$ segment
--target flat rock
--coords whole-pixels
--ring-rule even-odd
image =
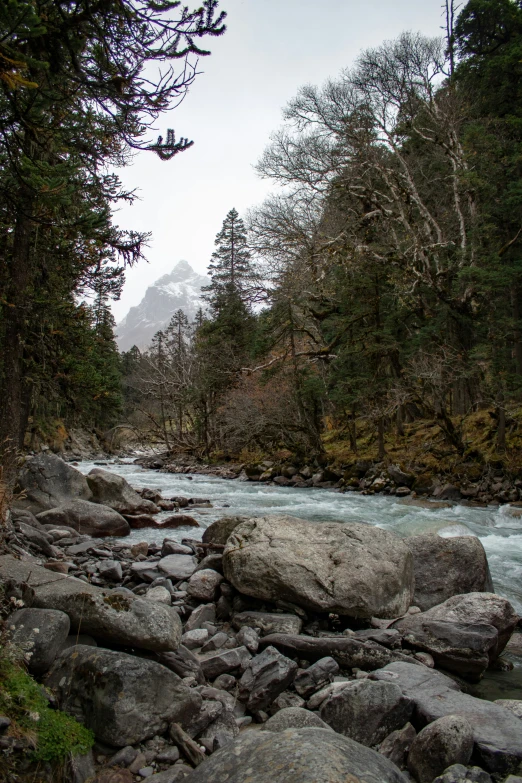
[[[54,664],[46,679],[46,684],[53,689],[57,696],[60,708],[76,717],[93,730],[100,741],[115,747],[123,747],[141,742],[165,731],[170,721],[185,725],[198,713],[202,702],[200,695],[183,684],[178,676],[156,662],[115,651],[78,645],[63,653]]]
[[[237,526],[227,541],[223,557],[223,567],[226,578],[242,593],[259,599],[273,601],[284,600],[311,610],[364,618],[377,617],[395,617],[405,613],[410,605],[413,595],[413,559],[410,551],[399,537],[375,527],[356,523],[349,524],[333,523],[318,524],[284,515],[276,515],[250,519]]]
[[[229,649],[222,652],[215,653],[211,653],[200,659],[201,668],[205,676],[208,680],[212,680],[222,674],[233,672],[238,670],[243,671],[252,657],[246,647],[239,647],[237,648]]]
[[[408,537],[405,542],[412,552],[415,577],[415,588],[413,603],[423,611],[442,603],[447,599],[458,594],[477,592],[493,592],[493,586],[485,551],[480,540],[473,536],[442,537],[435,534],[425,534]]]
[[[489,772],[504,776],[516,770],[522,761],[522,721],[506,709],[496,704],[462,693],[455,681],[438,671],[414,665],[410,663],[396,662],[370,674],[371,678],[382,680],[396,684],[405,696],[415,703],[415,720],[420,726],[425,725],[447,715],[458,715],[465,718],[471,726],[475,745],[474,754],[478,764]]]
[[[174,554],[161,558],[157,565],[159,571],[172,579],[177,581],[190,578],[195,571],[198,565],[197,560],[194,556],[177,554]]]
[[[187,779],[185,783],[224,783],[279,783],[317,783],[322,780],[331,783],[406,783],[406,779],[394,765],[378,753],[332,731],[320,728],[288,729],[278,733],[269,731],[263,732],[248,731],[243,733],[223,749],[215,753],[196,768]]]
[[[70,619],[72,631],[81,631],[106,641],[156,651],[176,650],[180,642],[182,629],[179,617],[172,608],[137,597],[119,594],[117,590],[104,590],[78,579],[49,571],[39,566],[16,560],[9,555],[0,557],[0,580],[4,581],[9,578],[28,583],[34,591],[33,607],[43,609],[55,609],[66,613]]]

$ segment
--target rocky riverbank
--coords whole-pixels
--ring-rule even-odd
[[[487,669],[508,667],[503,651],[520,647],[519,618],[507,600],[493,593],[486,555],[478,538],[423,535],[402,539],[385,530],[355,523],[315,523],[280,515],[255,518],[224,517],[211,524],[197,541],[189,525],[181,542],[169,538],[168,529],[156,543],[115,541],[123,522],[130,529],[133,519],[148,516],[154,526],[155,509],[172,510],[178,519],[188,506],[190,498],[165,499],[153,491],[137,493],[121,478],[98,467],[85,477],[53,456],[28,461],[19,479],[24,492],[13,507],[5,541],[7,553],[0,558],[0,579],[6,604],[15,610],[5,618],[6,643],[26,652],[28,670],[47,688],[53,706],[76,717],[96,735],[92,752],[70,760],[69,779],[75,783],[212,782],[246,783],[254,778],[261,783],[315,783],[319,780],[404,783],[515,782],[522,771],[522,701],[487,702],[467,694],[467,682],[477,682]],[[25,770],[29,747],[8,715],[0,717],[0,749],[11,758],[12,781]]]
[[[449,479],[447,475],[424,472],[409,472],[396,465],[358,461],[345,465],[322,466],[315,464],[300,466],[289,462],[269,460],[251,464],[239,463],[213,464],[191,460],[184,456],[173,458],[166,454],[138,457],[135,462],[146,468],[176,474],[203,474],[228,479],[277,485],[281,487],[333,489],[342,492],[359,492],[364,495],[381,494],[407,498],[409,503],[416,498],[431,498],[440,503],[456,502],[479,506],[510,503],[522,508],[522,480],[507,476],[503,471],[469,466],[468,476],[454,476]],[[469,478],[472,473],[476,479]]]

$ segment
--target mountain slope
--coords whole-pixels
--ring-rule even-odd
[[[139,305],[132,307],[116,328],[117,343],[120,351],[128,351],[134,344],[141,350],[147,348],[156,332],[166,327],[175,311],[181,308],[191,321],[199,307],[204,305],[201,298],[201,288],[209,282],[207,276],[196,273],[186,261],[182,260],[174,268],[171,273],[163,276],[147,289],[143,298]]]

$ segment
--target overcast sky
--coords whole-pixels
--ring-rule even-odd
[[[116,216],[116,222],[123,227],[152,232],[152,240],[146,254],[148,261],[128,271],[123,296],[112,306],[117,322],[141,299],[147,287],[163,274],[169,272],[180,259],[186,259],[198,272],[205,272],[214,248],[214,239],[227,212],[234,206],[242,215],[249,207],[259,204],[274,186],[256,176],[253,167],[270,139],[270,134],[280,126],[282,109],[304,83],[320,84],[352,64],[360,51],[412,29],[431,36],[441,34],[442,17],[441,0],[220,0],[220,8],[228,13],[226,35],[203,43],[213,54],[199,61],[200,73],[182,105],[160,119],[157,130],[165,135],[168,127],[196,142],[192,148],[165,163],[152,153],[140,153],[120,175],[126,187],[138,189],[140,199],[131,207],[123,207]]]

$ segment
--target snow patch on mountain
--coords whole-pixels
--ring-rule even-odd
[[[205,306],[201,296],[201,288],[210,282],[207,276],[196,273],[187,261],[181,260],[170,273],[163,276],[147,289],[143,298],[139,305],[132,307],[116,328],[116,339],[120,351],[126,351],[135,345],[142,351],[147,348],[156,332],[166,327],[175,311],[181,308],[191,321],[198,309]]]

